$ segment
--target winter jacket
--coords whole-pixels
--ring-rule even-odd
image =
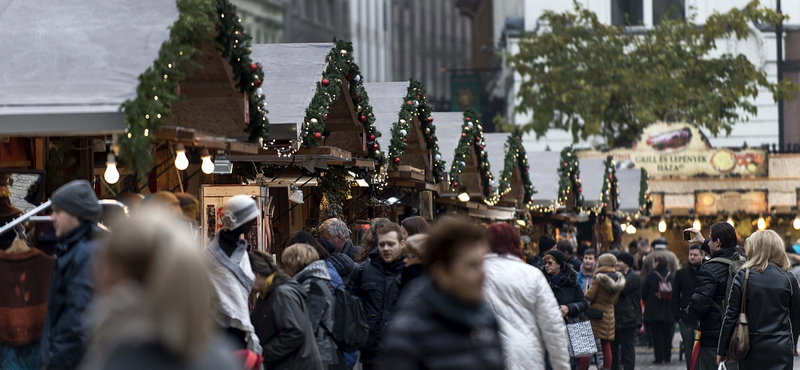
[[[352,259],[354,261],[356,260],[358,255],[360,252],[361,248],[357,246],[356,245],[355,247],[349,239],[343,247],[341,253],[346,255]]]
[[[626,328],[639,328],[642,323],[642,314],[641,301],[642,285],[641,280],[637,272],[631,268],[625,276],[626,281],[624,289],[621,291],[619,299],[615,307],[615,324],[617,329]]]
[[[582,263],[580,259],[579,259],[574,255],[572,255],[566,262],[572,265],[573,268],[577,271],[579,271],[582,265]]]
[[[361,298],[367,317],[367,321],[370,326],[370,335],[367,343],[361,350],[361,362],[367,364],[377,364],[380,338],[380,334],[384,327],[389,321],[399,294],[399,277],[404,268],[403,258],[399,259],[390,264],[385,263],[379,255],[377,248],[370,253],[370,259],[363,263],[361,267],[356,269],[350,278],[350,288],[352,293]]]
[[[621,272],[616,272],[613,267],[600,267],[595,271],[594,280],[584,296],[590,303],[588,308],[603,311],[603,317],[600,319],[590,319],[595,337],[602,340],[613,341],[615,338],[616,327],[615,316],[615,307],[620,295],[626,284],[625,276]]]
[[[761,370],[791,370],[793,366],[793,352],[796,346],[794,341],[800,334],[800,289],[796,278],[790,271],[783,271],[771,263],[763,273],[751,268],[748,284],[746,302],[750,347],[745,357],[739,361],[739,369],[744,370],[756,369]],[[731,289],[730,302],[727,308],[718,346],[717,353],[722,356],[726,355],[732,332],[741,310],[742,286],[745,276],[745,270],[743,269],[736,275]]]
[[[328,369],[345,369],[345,362],[342,352],[338,350],[332,335],[333,325],[333,318],[335,299],[331,279],[324,260],[318,260],[308,265],[294,276],[295,280],[302,285],[307,295],[306,301],[308,317],[316,340],[318,350],[324,366]]]
[[[356,269],[357,265],[350,257],[342,253],[335,253],[330,255],[326,262],[333,266],[345,285],[346,287],[349,283],[349,278],[353,271]]]
[[[722,319],[720,312],[714,304],[721,305],[726,295],[726,291],[729,265],[722,263],[709,261],[703,264],[697,273],[695,289],[689,305],[686,310],[690,318],[694,320],[700,320],[699,329],[702,333],[700,343],[702,347],[717,347],[721,327]],[[725,248],[716,252],[711,258],[721,258],[732,259],[739,256],[734,248]]]
[[[497,322],[491,310],[484,304],[466,305],[436,287],[429,278],[424,276],[417,284],[413,284],[401,300],[396,314],[388,328],[381,347],[381,370],[504,370],[504,357]]]
[[[333,253],[327,260],[325,260],[327,269],[331,278],[331,284],[334,289],[346,289],[346,283],[343,279],[345,278],[349,279],[349,276],[342,277],[340,273],[348,271],[352,273],[353,267],[348,270],[347,260],[349,264],[354,266],[353,261],[346,255],[339,253]],[[343,352],[347,368],[351,368],[357,363],[357,352]]]
[[[276,273],[272,283],[267,290],[265,295],[257,299],[251,318],[253,324],[262,345],[262,354],[264,358],[266,368],[272,370],[286,370],[299,369],[320,370],[324,369],[317,345],[315,334],[310,323],[305,301],[308,297],[303,287],[293,279],[281,273]]]
[[[656,256],[661,256],[665,258],[667,262],[667,270],[673,275],[676,273],[680,265],[679,261],[676,255],[672,252],[666,249],[655,249],[649,254],[644,258],[642,267],[640,275],[642,278],[646,277],[649,273],[653,271],[653,261]]]
[[[589,305],[584,296],[584,294],[577,280],[577,274],[570,264],[566,264],[560,274],[556,277],[552,277],[542,270],[550,286],[559,305],[566,305],[569,309],[569,313],[566,318],[576,318],[587,309]]]
[[[403,293],[408,287],[410,283],[420,277],[424,272],[424,270],[421,264],[416,264],[405,267],[399,277],[399,285],[400,293]]]
[[[645,277],[645,282],[642,288],[642,295],[645,307],[644,312],[644,324],[657,322],[674,324],[674,319],[671,310],[671,300],[663,300],[658,298],[657,294],[662,277],[673,286],[673,297],[675,293],[674,286],[674,275],[668,272],[667,268],[661,268],[659,265],[659,269],[651,272]]]
[[[596,268],[595,266],[595,271],[589,272],[585,272],[583,268],[584,266],[582,263],[581,266],[577,271],[577,276],[578,282],[583,292],[586,293],[591,285],[593,281],[595,274]]]
[[[75,369],[83,357],[86,349],[87,334],[85,317],[87,308],[91,304],[94,285],[91,275],[93,256],[97,243],[94,239],[100,231],[95,226],[87,222],[82,224],[59,241],[52,252],[55,260],[48,296],[46,317],[40,345],[40,369]]]
[[[504,350],[507,370],[545,370],[545,353],[549,353],[550,362],[554,370],[570,370],[570,357],[567,349],[568,341],[558,303],[554,297],[546,279],[541,272],[514,256],[490,254],[485,257],[484,264],[486,279],[484,284],[486,304],[490,307],[497,317]]]
[[[690,265],[687,265],[676,272],[673,285],[673,290],[671,302],[671,311],[674,319],[692,327],[696,326],[697,321],[690,318],[684,311],[691,301],[691,298],[694,292],[698,268]]]
[[[120,347],[112,353],[107,363],[102,367],[94,368],[90,370],[139,370],[143,369],[152,370],[202,370],[237,369],[241,367],[240,362],[232,353],[232,349],[227,346],[227,342],[223,339],[219,338],[209,345],[207,350],[202,353],[197,360],[189,362],[181,359],[167,351],[166,348],[156,343],[129,343]]]

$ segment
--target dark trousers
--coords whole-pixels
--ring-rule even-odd
[[[683,343],[683,348],[685,359],[686,365],[688,370],[690,369],[692,353],[693,349],[694,341],[694,325],[690,325],[681,321],[679,323],[681,336]]]
[[[672,341],[674,336],[674,329],[675,327],[673,323],[657,322],[652,322],[644,324],[646,327],[650,327],[650,333],[651,331],[655,358],[655,363],[670,362],[671,360]]]
[[[630,328],[617,328],[615,334],[615,339],[612,343],[611,352],[612,350],[612,361],[611,370],[618,370],[621,368],[625,370],[635,370],[635,344],[637,327],[632,327]]]
[[[717,352],[715,347],[700,347],[699,356],[696,365],[695,370],[717,370],[718,368],[716,361]],[[738,370],[738,363],[729,360],[726,364],[726,368],[729,370]]]

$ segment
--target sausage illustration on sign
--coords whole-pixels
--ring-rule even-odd
[[[649,136],[646,141],[647,145],[652,147],[655,151],[662,152],[673,152],[678,151],[686,147],[691,142],[692,136],[691,130],[687,127],[679,130],[673,130],[656,133]]]

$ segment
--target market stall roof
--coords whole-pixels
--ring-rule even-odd
[[[118,109],[125,100],[135,97],[138,84],[138,76],[153,64],[164,41],[169,38],[169,28],[178,18],[179,13],[174,1],[150,0],[129,1],[125,0],[91,0],[67,2],[55,0],[7,1],[0,3],[0,64],[0,135],[30,136],[49,135],[101,134],[122,131],[125,127],[124,116]]]
[[[388,153],[391,137],[391,130],[393,125],[399,118],[398,114],[408,88],[408,82],[384,82],[374,83],[364,83],[365,88],[369,94],[375,120],[375,125],[382,136],[377,139],[384,152]]]
[[[641,170],[637,168],[629,168],[623,167],[616,170],[616,175],[618,180],[618,184],[620,196],[619,203],[619,210],[625,212],[637,212],[639,208],[639,196],[641,181]]]
[[[598,205],[600,202],[605,170],[604,158],[580,158],[579,161],[582,188],[583,188],[582,194],[584,197],[584,207]]]
[[[506,153],[506,142],[510,134],[508,133],[484,133],[484,140],[486,143],[485,150],[487,153],[490,169],[491,172],[494,178],[499,180],[503,171]]]
[[[437,135],[441,139],[439,144],[442,157],[445,162],[445,169],[449,171],[453,161],[461,132],[464,118],[462,112],[434,112],[432,115],[436,123]]]
[[[537,193],[534,195],[534,204],[539,205],[551,205],[556,202],[558,197],[559,181],[558,167],[560,163],[560,153],[553,151],[542,151],[538,152],[528,152],[529,174],[530,178]]]
[[[267,106],[271,137],[281,139],[296,139],[308,107],[317,89],[317,84],[323,74],[326,64],[326,57],[334,46],[332,43],[300,43],[298,44],[260,44],[252,46],[251,58],[262,65],[264,72],[263,88]]]

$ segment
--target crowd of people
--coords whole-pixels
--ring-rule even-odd
[[[319,239],[304,230],[290,235],[278,257],[250,246],[244,236],[261,214],[253,198],[246,196],[231,196],[222,211],[221,229],[201,252],[194,224],[187,224],[178,196],[163,194],[149,197],[132,217],[115,221],[112,233],[97,227],[101,211],[89,182],[75,180],[53,193],[52,222],[58,239],[38,359],[39,369],[309,369],[313,370],[508,369],[587,370],[593,362],[598,369],[634,369],[640,328],[653,348],[655,364],[671,362],[675,323],[679,323],[687,369],[708,370],[725,361],[730,369],[791,369],[800,326],[800,289],[780,237],[773,230],[757,231],[739,248],[734,228],[725,222],[711,225],[709,239],[693,228],[687,263],[682,269],[664,239],[630,245],[627,251],[612,250],[604,253],[545,235],[539,239],[540,253],[527,262],[517,228],[503,222],[486,227],[472,220],[454,216],[442,218],[432,225],[418,215],[397,224],[382,218],[373,219],[360,247],[352,243],[347,225],[339,219],[328,219],[318,227]],[[572,338],[565,327],[586,320],[591,326],[596,353],[589,357],[571,358]],[[749,321],[749,353],[733,360],[728,355],[737,322],[744,307]]]

